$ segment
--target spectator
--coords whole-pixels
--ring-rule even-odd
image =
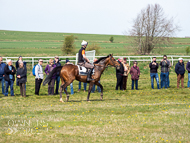
[[[86,92],[87,83],[84,83],[83,81],[84,92]],[[81,82],[79,80],[79,84],[78,93],[81,89]]]
[[[71,91],[71,95],[75,94],[74,93],[73,87],[73,83],[70,84]],[[66,63],[67,64],[73,64],[71,63],[70,62],[67,58]],[[66,86],[66,90],[67,92],[67,88]]]
[[[5,95],[6,96],[8,96],[8,89],[10,85],[11,92],[11,96],[14,96],[14,91],[13,86],[15,79],[14,74],[15,76],[16,70],[15,68],[12,64],[12,62],[10,58],[8,61],[7,59],[7,64],[4,69],[5,76],[4,77],[6,86]]]
[[[24,97],[26,97],[26,94],[25,85],[27,81],[27,69],[25,65],[24,67],[24,63],[21,61],[19,61],[19,68],[17,70],[17,75],[16,73],[18,84],[19,82],[21,96]]]
[[[123,61],[123,57],[120,57],[118,60],[119,65],[120,63],[120,69],[116,69],[116,74],[117,80],[116,89],[117,91],[119,86],[121,91],[122,89],[123,91],[123,80],[124,68],[122,63]]]
[[[95,91],[95,86],[97,85],[94,84],[91,91],[93,94]],[[97,91],[100,92],[101,92],[101,89],[98,85],[97,87]],[[94,58],[94,62],[98,61],[97,60],[97,58]],[[100,79],[98,82],[100,83]]]
[[[16,71],[19,67],[19,62],[22,61],[24,65],[25,66],[26,66],[26,62],[22,60],[22,56],[19,56],[19,57],[15,64],[16,68]]]
[[[127,64],[127,60],[128,59],[124,58],[123,63],[124,68],[123,81],[123,90],[124,90],[128,89],[126,88],[127,86],[127,81],[128,75],[130,71],[130,67],[128,63]]]
[[[186,66],[186,68],[188,72],[188,79],[187,86],[189,89],[190,85],[190,62],[189,60]]]
[[[43,66],[42,68],[43,61],[44,60],[40,59],[39,58],[38,63],[35,68],[35,76],[36,74],[35,79],[35,95],[39,95],[39,92],[40,88],[43,78]]]
[[[179,58],[178,62],[175,67],[175,71],[177,75],[177,88],[179,88],[180,81],[181,79],[181,87],[184,88],[184,78],[185,70],[184,65],[183,58]]]
[[[157,70],[159,66],[157,62],[156,64],[156,57],[153,57],[153,61],[149,64],[150,70],[151,84],[152,89],[154,89],[154,78],[156,79],[157,85],[158,90],[159,88],[159,79],[158,75]]]
[[[2,94],[5,95],[4,86],[5,81],[4,78],[5,74],[4,73],[4,69],[6,65],[6,64],[2,62],[3,60],[3,59],[0,55],[0,79],[2,86]]]
[[[165,55],[164,54],[163,58],[160,63],[161,69],[160,80],[161,78],[161,87],[162,89],[165,85],[166,90],[168,86],[168,76],[169,62],[167,59],[167,56]]]
[[[52,77],[51,81],[48,83],[48,95],[54,95],[54,89],[56,74],[58,73],[55,73]],[[53,61],[53,59],[51,59],[50,58],[49,63],[46,67],[44,71],[45,71],[46,75],[50,75],[49,74],[56,66]]]
[[[58,92],[59,88],[60,78],[60,74],[61,73],[57,72],[55,80],[56,84],[56,87],[55,94],[60,94]],[[56,67],[61,66],[60,60],[61,61],[58,56],[55,56],[54,63],[56,66]]]
[[[140,74],[140,70],[138,66],[137,65],[137,61],[135,61],[134,60],[133,65],[130,70],[131,77],[132,83],[132,88],[130,89],[134,90],[134,83],[135,85],[136,90],[138,90],[138,82]]]
[[[171,66],[171,62],[167,59],[167,55],[166,58],[166,59],[169,64],[168,69],[168,74],[167,72],[168,76],[167,75],[168,79],[167,81],[168,81],[167,87],[169,88],[170,86],[169,74]]]

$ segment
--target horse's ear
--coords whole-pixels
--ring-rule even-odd
[[[111,55],[113,58],[113,53]]]

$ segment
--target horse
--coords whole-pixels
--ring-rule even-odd
[[[75,80],[81,81],[82,82],[89,83],[88,95],[87,96],[87,101],[91,101],[89,100],[92,87],[94,84],[100,87],[101,89],[101,93],[100,98],[102,101],[103,97],[103,86],[97,81],[99,81],[101,76],[105,69],[108,65],[116,67],[118,69],[120,69],[120,64],[113,58],[113,54],[109,54],[108,56],[104,57],[102,57],[95,62],[94,63],[94,75],[92,75],[92,78],[93,80],[89,82],[87,80],[87,76],[85,75],[79,75],[78,65],[68,64],[63,65],[65,66],[59,66],[54,68],[46,78],[43,83],[43,86],[51,81],[51,77],[56,73],[59,72],[60,74],[61,81],[62,83],[60,87],[60,102],[63,102],[62,97],[62,90],[63,92],[63,89],[66,94],[66,101],[70,100],[69,99],[69,95],[65,88],[69,85]]]

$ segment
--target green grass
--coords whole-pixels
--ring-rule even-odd
[[[86,102],[87,92],[84,93],[83,91],[77,92],[78,88],[78,81],[73,82],[75,94],[70,96],[70,102],[59,103],[59,95],[51,96],[47,96],[47,86],[42,86],[40,92],[40,96],[34,95],[34,78],[28,69],[27,96],[26,98],[20,97],[18,87],[14,86],[15,93],[16,97],[5,97],[0,93],[0,142],[171,142],[189,142],[190,138],[190,97],[189,90],[187,87],[187,72],[185,76],[185,89],[176,89],[176,76],[174,72],[174,67],[172,67],[170,74],[170,79],[171,87],[168,89],[152,90],[150,86],[150,78],[147,63],[138,63],[141,70],[141,74],[139,82],[139,90],[130,90],[131,82],[129,75],[126,91],[115,91],[116,80],[114,68],[110,68],[104,72],[101,78],[101,82],[104,88],[104,97],[103,101],[99,100],[100,94],[96,92],[91,94],[90,98],[91,102]],[[17,131],[16,133],[10,133],[14,127]],[[63,99],[65,99],[65,94],[63,94]],[[70,92],[70,88],[68,88],[69,94]],[[21,125],[23,121],[25,124]]]
[[[100,55],[107,55],[111,53],[115,55],[132,55],[136,54],[136,50],[131,46],[131,37],[128,37],[123,35],[108,35],[88,34],[66,33],[59,33],[37,32],[30,32],[10,31],[0,30],[0,42],[1,56],[18,56],[22,55],[29,56],[51,56],[58,55],[60,56],[65,54],[61,52],[60,47],[62,46],[63,42],[65,36],[73,34],[75,37],[76,53],[79,50],[81,41],[85,40],[89,42],[89,44],[96,43],[100,45],[101,47],[100,51]],[[164,47],[160,50],[161,49],[156,49],[150,54],[157,55],[161,55],[165,54],[170,55],[184,55],[185,53],[185,47],[190,46],[190,38],[173,38],[173,44],[169,45],[168,47]],[[109,42],[109,38],[112,36],[114,37],[114,42],[112,43]],[[20,49],[22,50],[17,50]]]

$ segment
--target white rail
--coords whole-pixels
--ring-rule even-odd
[[[153,57],[156,57],[157,59],[157,61],[162,61],[160,60],[164,57],[162,56],[114,56],[115,59],[116,57],[116,61],[119,57],[127,58],[130,66],[131,62],[135,60],[141,62],[147,62],[147,61],[151,62]],[[39,58],[43,59],[44,62],[49,62],[49,59],[54,59],[54,57],[22,57],[24,62],[32,63],[32,67],[33,67],[35,62],[37,63]],[[168,58],[171,62],[172,64],[172,66],[174,61],[178,61],[178,57],[179,59],[180,57],[184,59],[184,61],[188,61],[190,60],[190,56],[185,56],[171,55],[167,55]],[[59,58],[61,59],[61,63],[65,63],[65,60],[68,59],[72,62],[76,62],[77,57],[75,56],[60,56]],[[18,57],[3,57],[3,62],[6,62],[7,59],[12,59],[13,62],[16,62],[18,59]],[[105,56],[94,56],[97,58],[103,57]],[[85,56],[88,58],[93,57],[91,56]]]

